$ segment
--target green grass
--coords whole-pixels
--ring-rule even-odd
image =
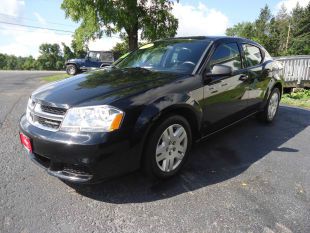
[[[296,92],[293,92],[288,94],[284,94],[281,101],[283,103],[289,105],[301,107],[308,108],[310,109],[310,90],[303,89]]]
[[[71,76],[67,74],[57,74],[55,75],[48,76],[41,78],[45,81],[50,82],[58,81],[69,77]]]

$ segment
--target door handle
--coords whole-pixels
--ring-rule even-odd
[[[239,78],[240,81],[245,81],[249,78],[248,75],[241,75]]]
[[[223,87],[229,85],[226,83],[224,83],[220,85]]]

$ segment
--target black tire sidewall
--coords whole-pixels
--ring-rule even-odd
[[[184,117],[177,115],[173,115],[168,117],[154,127],[153,130],[149,136],[147,141],[146,148],[144,151],[144,155],[143,159],[144,161],[143,166],[144,164],[144,170],[150,177],[161,178],[161,179],[168,178],[176,174],[184,165],[188,159],[190,150],[192,143],[192,134],[190,126],[188,122]],[[158,141],[163,132],[171,125],[178,124],[184,127],[186,131],[188,139],[187,148],[186,152],[182,161],[178,167],[174,170],[169,172],[163,172],[158,166],[156,162],[156,149]]]

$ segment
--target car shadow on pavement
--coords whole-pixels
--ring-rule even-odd
[[[305,129],[310,123],[310,111],[304,109],[281,106],[278,117],[273,124],[269,125],[258,122],[254,117],[246,120],[236,125],[210,137],[204,141],[196,144],[192,150],[189,161],[180,174],[168,180],[162,181],[152,181],[148,179],[139,171],[100,184],[92,185],[69,185],[82,195],[100,201],[112,203],[133,203],[150,202],[175,196],[183,193],[192,192],[198,189],[230,179],[240,174],[246,170],[254,163],[273,151],[279,151],[289,153],[298,153],[298,148],[294,148],[282,147],[283,144]]]

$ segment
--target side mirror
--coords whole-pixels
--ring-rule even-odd
[[[228,76],[232,75],[233,70],[232,69],[231,67],[224,65],[214,65],[210,73],[207,73],[206,76],[214,76],[219,77],[224,76]]]

